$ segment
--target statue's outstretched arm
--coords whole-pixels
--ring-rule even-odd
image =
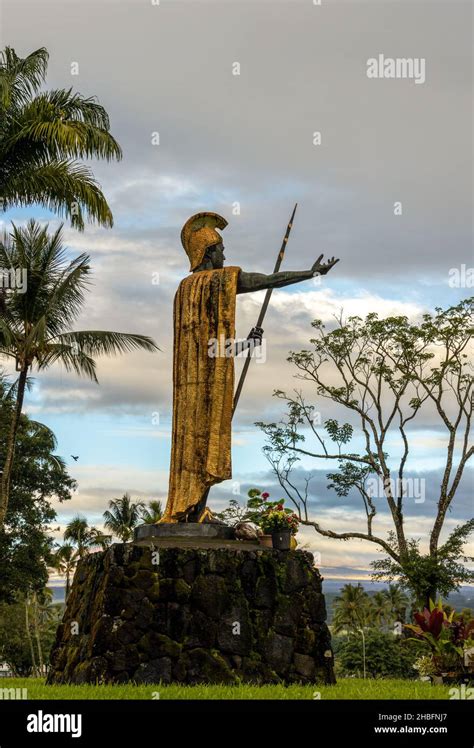
[[[338,259],[332,258],[325,263],[321,263],[323,255],[322,254],[309,270],[293,271],[282,271],[267,275],[259,273],[249,273],[242,270],[239,274],[237,289],[237,293],[247,293],[270,288],[279,288],[306,280],[316,275],[325,275],[338,261]]]
[[[312,270],[306,271],[283,271],[267,275],[265,274],[241,271],[238,282],[237,293],[246,293],[271,288],[278,288],[312,278]]]

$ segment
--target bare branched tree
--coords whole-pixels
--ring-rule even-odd
[[[297,390],[290,396],[278,390],[274,394],[287,402],[287,414],[280,423],[259,424],[269,439],[264,450],[281,486],[299,514],[302,523],[313,527],[319,535],[342,540],[357,538],[376,544],[387,554],[384,559],[373,562],[375,578],[398,579],[414,592],[419,602],[426,602],[438,593],[446,594],[473,576],[462,563],[470,560],[463,552],[465,541],[474,526],[474,519],[455,528],[444,544],[440,546],[440,534],[469,459],[474,451],[470,438],[473,402],[472,349],[473,330],[471,299],[444,310],[437,308],[433,315],[426,314],[418,325],[401,316],[381,319],[373,312],[363,320],[359,317],[339,318],[334,329],[328,332],[319,319],[312,322],[316,335],[311,341],[312,349],[290,354],[289,359],[298,369],[297,378],[315,384],[317,395],[350,412],[353,423],[340,424],[336,419],[326,419],[321,430],[315,407],[307,403],[301,391]],[[406,530],[404,504],[410,496],[406,471],[410,450],[410,425],[422,411],[433,414],[446,436],[446,450],[441,481],[436,497],[436,510],[427,554],[421,555],[418,541],[411,539]],[[355,490],[360,496],[366,522],[366,531],[338,533],[324,527],[310,516],[309,476],[303,486],[295,477],[294,466],[303,456],[337,462],[338,470],[328,474],[330,488],[343,497]],[[378,497],[383,500],[392,520],[393,530],[384,537],[375,533]],[[396,432],[400,445],[400,458],[389,458],[386,443]],[[361,437],[364,448],[351,452],[349,444],[355,435]],[[380,492],[375,491],[373,485],[380,485]]]

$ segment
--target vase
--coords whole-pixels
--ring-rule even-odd
[[[271,548],[272,546],[273,548],[272,539],[272,535],[268,535],[264,534],[264,535],[259,536],[259,541],[260,545]]]
[[[272,533],[272,545],[274,549],[283,550],[290,550],[291,542],[291,531],[284,529]]]

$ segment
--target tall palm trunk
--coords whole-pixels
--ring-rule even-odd
[[[66,580],[65,597],[65,601],[67,601],[69,595],[70,589],[70,576],[71,570],[69,564],[66,569]]]
[[[11,476],[14,457],[16,438],[22,410],[27,378],[28,366],[23,366],[20,372],[18,383],[16,402],[12,417],[7,443],[6,456],[1,480],[0,503],[0,529],[3,528],[8,507]]]
[[[28,612],[29,598],[27,594],[25,597],[25,624],[26,632],[30,647],[31,658],[32,662],[32,669],[34,677],[37,673],[36,659],[34,650],[33,641],[31,634],[29,620],[29,614]]]
[[[44,663],[40,635],[39,627],[38,606],[37,594],[34,591],[33,596],[33,614],[34,612],[33,621],[34,629],[37,646],[38,655],[39,671],[42,676],[44,673]]]

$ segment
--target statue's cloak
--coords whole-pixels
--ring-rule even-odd
[[[174,299],[174,338],[172,439],[169,490],[164,522],[175,522],[183,518],[200,500],[208,487],[231,477],[231,426],[234,386],[234,355],[209,355],[211,340],[223,341],[235,338],[235,314],[237,283],[240,267],[226,267],[221,269],[199,271],[187,277],[181,283]]]

